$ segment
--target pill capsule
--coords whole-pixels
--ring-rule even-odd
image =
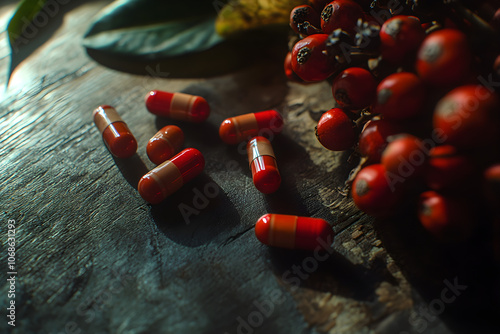
[[[164,162],[150,171],[141,178],[138,184],[138,189],[139,193],[143,199],[150,203],[155,204],[159,203],[167,197],[182,187],[186,183],[202,172],[205,164],[204,158],[200,151],[193,148],[187,148],[182,151],[170,159]]]
[[[269,110],[260,112],[245,114],[226,119],[222,123],[219,129],[219,136],[225,143],[233,145],[247,140],[258,135],[262,135],[263,130],[269,130],[273,133],[277,133],[281,132],[283,125],[283,120],[281,115],[275,110]]]
[[[145,103],[148,110],[152,113],[159,116],[190,122],[202,122],[206,120],[210,113],[210,108],[207,102],[203,97],[180,93],[171,93],[157,90],[153,90],[148,93],[145,98]]]
[[[256,237],[264,244],[276,247],[294,249],[314,250],[319,247],[323,249],[329,248],[333,241],[334,233],[330,226],[325,220],[317,218],[303,217],[290,215],[272,214],[266,214],[257,221],[255,228]]]
[[[93,119],[95,124],[101,133],[104,143],[113,155],[119,158],[128,158],[135,154],[137,147],[137,142],[135,138],[124,121],[121,118],[115,109],[108,105],[101,105],[93,111]]]
[[[265,194],[269,194],[274,192],[279,188],[281,181],[279,170],[278,171],[276,160],[270,141],[260,135],[250,140],[247,145],[247,150],[248,158],[252,174],[253,182],[256,188],[261,192]]]
[[[162,163],[168,159],[172,157],[181,150],[184,140],[184,135],[182,130],[178,127],[174,125],[167,125],[157,132],[149,141],[146,148],[147,155],[152,162],[158,165]]]

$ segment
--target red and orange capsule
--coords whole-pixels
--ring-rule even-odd
[[[174,125],[167,125],[157,132],[149,141],[146,148],[147,154],[150,160],[154,163],[158,165],[162,163],[173,156],[180,151],[184,142],[184,134],[182,130],[178,127]]]
[[[294,249],[314,250],[319,249],[326,249],[330,247],[333,241],[334,233],[329,224],[323,219],[289,215],[273,214],[266,214],[257,221],[255,228],[256,237],[264,244],[271,246],[283,248]]]
[[[157,90],[153,90],[148,93],[145,98],[145,103],[148,111],[156,115],[189,122],[202,122],[206,120],[210,113],[210,107],[206,100],[202,97],[181,93],[173,93]]]
[[[167,197],[181,188],[186,183],[201,173],[204,169],[205,161],[201,152],[193,148],[187,148],[182,151],[169,160],[167,160],[160,165],[150,171],[141,178],[138,184],[138,189],[139,193],[143,199],[152,204],[156,204],[161,202]]]
[[[247,145],[247,151],[250,167],[252,172],[253,182],[256,188],[261,192],[265,194],[269,194],[275,192],[279,187],[281,183],[281,177],[277,165],[275,156],[270,141],[261,136],[257,136],[249,141]]]
[[[108,105],[101,105],[93,111],[93,119],[95,124],[101,133],[104,142],[108,149],[115,157],[122,158],[128,158],[135,154],[137,149],[137,142],[127,125],[122,119],[114,108]]]
[[[245,114],[226,119],[222,123],[219,129],[219,136],[226,144],[234,145],[261,134],[264,130],[268,130],[276,134],[282,131],[283,125],[283,118],[276,110],[268,110],[260,112]]]

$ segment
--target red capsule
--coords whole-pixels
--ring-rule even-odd
[[[106,146],[113,155],[119,158],[128,158],[135,154],[137,147],[137,142],[135,138],[124,121],[121,118],[115,109],[108,105],[101,105],[93,111],[93,119],[95,124],[101,133]]]
[[[158,165],[162,163],[173,156],[180,151],[184,142],[184,134],[182,130],[178,127],[174,125],[167,125],[157,132],[149,141],[146,148],[147,154],[150,160],[154,163]]]
[[[153,90],[148,93],[145,98],[145,103],[148,110],[152,113],[159,116],[190,122],[202,122],[206,120],[210,113],[210,108],[207,102],[203,97],[180,93],[171,93],[157,90]]]
[[[259,218],[255,226],[255,233],[257,238],[264,244],[271,246],[283,248],[311,250],[328,249],[333,242],[334,234],[329,224],[324,219],[288,215],[274,214],[267,214]]]
[[[267,130],[276,134],[282,131],[283,125],[283,118],[276,110],[268,110],[260,112],[245,114],[229,118],[223,121],[219,129],[219,136],[225,143],[234,145],[247,140],[258,135],[260,135]]]
[[[269,194],[274,192],[279,188],[281,181],[281,177],[277,165],[276,160],[270,141],[261,136],[257,136],[249,141],[247,145],[247,151],[250,167],[252,172],[253,182],[256,188],[261,192],[265,194]]]
[[[167,197],[182,187],[186,183],[202,172],[205,162],[203,155],[197,149],[191,148],[187,148],[182,151],[169,160],[167,160],[143,176],[138,183],[138,189],[139,193],[143,199],[150,203],[155,204],[159,203]]]

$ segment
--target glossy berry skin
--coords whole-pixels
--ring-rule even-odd
[[[339,74],[333,82],[332,89],[333,96],[340,107],[355,110],[364,108],[370,105],[374,100],[376,96],[377,83],[369,71],[365,69],[357,67],[350,67]]]
[[[192,148],[187,148],[182,151],[170,159],[164,162],[150,171],[141,178],[138,184],[138,189],[139,193],[143,199],[152,204],[157,204],[161,202],[166,198],[181,188],[184,184],[188,182],[203,171],[205,163],[204,157],[199,150]]]
[[[316,218],[276,214],[264,214],[257,222],[255,226],[255,234],[259,241],[266,245],[276,247],[290,249],[300,249],[312,251],[324,249],[328,249],[333,242],[334,233],[328,222],[322,219]]]
[[[398,120],[412,118],[420,113],[425,100],[426,92],[424,84],[415,74],[406,72],[395,73],[390,75],[380,82],[377,88],[377,99],[371,112],[383,115],[384,118]]]
[[[488,167],[483,173],[484,183],[485,183],[484,187],[484,191],[487,199],[497,214],[500,209],[500,164],[497,163]]]
[[[398,199],[400,187],[396,184],[391,183],[391,180],[387,177],[385,167],[380,164],[374,164],[365,167],[360,170],[353,182],[351,190],[352,197],[355,204],[359,209],[368,214],[377,217],[386,216],[393,211]]]
[[[403,63],[408,57],[412,57],[417,51],[426,35],[424,30],[421,25],[420,21],[417,17],[411,16],[399,15],[391,18],[384,22],[379,33],[381,44],[381,51],[383,59],[392,63],[397,64]]]
[[[426,191],[420,195],[418,203],[418,217],[423,227],[434,237],[442,241],[460,241],[466,239],[471,233],[473,229],[474,221],[473,217],[469,211],[468,206],[454,198],[447,197],[435,191]]]
[[[249,140],[255,136],[262,135],[270,131],[275,134],[280,133],[283,127],[283,118],[276,110],[268,110],[260,112],[245,114],[229,118],[223,121],[220,126],[219,131],[220,138],[227,144],[234,145]]]
[[[418,52],[416,64],[416,71],[420,78],[426,83],[437,86],[447,86],[460,84],[463,80],[469,76],[472,56],[469,47],[465,34],[458,30],[454,29],[443,29],[434,32],[425,38]]]
[[[414,136],[405,134],[398,136],[389,143],[382,154],[381,163],[385,168],[388,174],[407,179],[419,176],[426,167],[429,156],[428,151],[421,140]]]
[[[170,158],[180,151],[184,142],[184,134],[182,130],[178,127],[174,125],[167,125],[158,131],[148,142],[146,149],[147,154],[150,160],[154,163],[158,165],[162,163]]]
[[[281,183],[281,177],[278,169],[275,155],[269,140],[261,136],[257,136],[250,140],[247,145],[247,153],[254,185],[259,191],[265,194],[269,194],[275,192],[279,187]]]
[[[338,28],[350,34],[354,35],[356,26],[358,19],[363,18],[364,14],[362,8],[355,1],[349,0],[335,0],[326,5],[321,14],[321,28],[325,34],[329,34]]]
[[[326,50],[326,42],[328,38],[328,34],[313,34],[315,35],[308,36],[297,42],[292,49],[292,69],[301,79],[307,82],[314,82],[324,80],[332,75],[335,71],[337,67],[334,59],[331,59]]]
[[[294,32],[309,35],[304,29],[301,29],[300,25],[307,21],[313,26],[319,29],[320,25],[320,16],[318,12],[312,7],[308,5],[301,5],[293,8],[290,14],[290,26]]]
[[[108,105],[101,105],[93,111],[93,119],[96,126],[101,133],[104,142],[109,151],[117,158],[128,158],[135,154],[137,149],[137,142],[127,125],[121,118],[115,109]]]
[[[367,158],[367,163],[370,164],[379,163],[383,152],[388,144],[388,137],[402,132],[401,126],[396,123],[383,119],[378,120],[373,120],[368,122],[361,133],[359,140],[359,150],[362,156]]]
[[[424,179],[427,186],[433,190],[454,189],[459,189],[463,188],[467,181],[471,179],[470,175],[474,172],[474,165],[465,155],[461,155],[458,151],[457,148],[451,145],[442,145],[434,147],[430,151],[430,156],[428,164],[424,173]]]
[[[295,82],[302,82],[302,79],[293,71],[292,64],[292,53],[290,52],[289,51],[285,57],[284,64],[284,72],[288,80]]]
[[[210,108],[207,102],[203,97],[180,93],[173,93],[156,90],[153,90],[148,93],[145,98],[145,103],[147,110],[158,116],[167,117],[174,119],[185,121],[198,123],[206,120],[210,113]]]
[[[333,151],[341,151],[349,149],[356,143],[357,138],[357,133],[353,122],[349,117],[346,112],[339,108],[333,108],[323,114],[318,123],[316,130],[316,136],[321,144],[326,148]]]
[[[438,102],[435,109],[433,117],[433,125],[436,130],[442,133],[444,139],[444,143],[454,145],[460,148],[475,148],[482,146],[490,145],[492,140],[494,140],[498,131],[498,111],[499,103],[497,95],[491,92],[485,87],[477,85],[469,85],[459,87],[451,91]]]

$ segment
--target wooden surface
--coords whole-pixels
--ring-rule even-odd
[[[2,242],[6,250],[6,226],[8,219],[16,220],[17,259],[16,328],[9,326],[3,314],[0,328],[10,333],[403,333],[498,333],[499,288],[493,265],[479,241],[470,244],[444,247],[433,243],[404,210],[395,220],[378,222],[360,213],[336,188],[342,186],[352,166],[346,162],[349,153],[334,153],[323,149],[314,137],[314,126],[322,112],[333,105],[328,82],[304,86],[285,82],[280,62],[265,61],[222,76],[204,79],[181,79],[134,75],[110,69],[92,60],[81,46],[82,34],[105,1],[74,2],[62,10],[41,36],[43,42],[31,48],[16,70],[0,102],[0,174]],[[196,147],[206,155],[206,171],[161,205],[150,206],[136,192],[137,180],[153,166],[146,157],[145,143],[157,130],[167,124],[177,124],[186,132],[186,147]],[[266,196],[254,189],[245,152],[224,145],[218,137],[218,125],[228,116],[275,108],[285,116],[285,131],[272,141],[284,182],[277,193]],[[267,212],[312,216],[327,219],[337,234],[329,259],[312,262],[310,253],[267,248],[258,242],[252,230],[257,219]],[[142,97],[152,88],[203,95],[210,104],[213,112],[205,124],[189,124],[157,118],[146,111]],[[101,103],[115,106],[139,141],[138,154],[128,160],[112,159],[91,119],[91,111]],[[179,204],[194,207],[196,192],[208,189],[218,193],[186,220],[179,211]],[[1,32],[0,77],[6,79],[10,56],[5,32]],[[466,285],[452,301],[443,304],[442,297],[453,297],[446,284]],[[14,6],[13,1],[0,8],[3,27]],[[0,308],[6,309],[8,284],[1,284]],[[7,264],[7,250],[0,254],[3,269]]]

